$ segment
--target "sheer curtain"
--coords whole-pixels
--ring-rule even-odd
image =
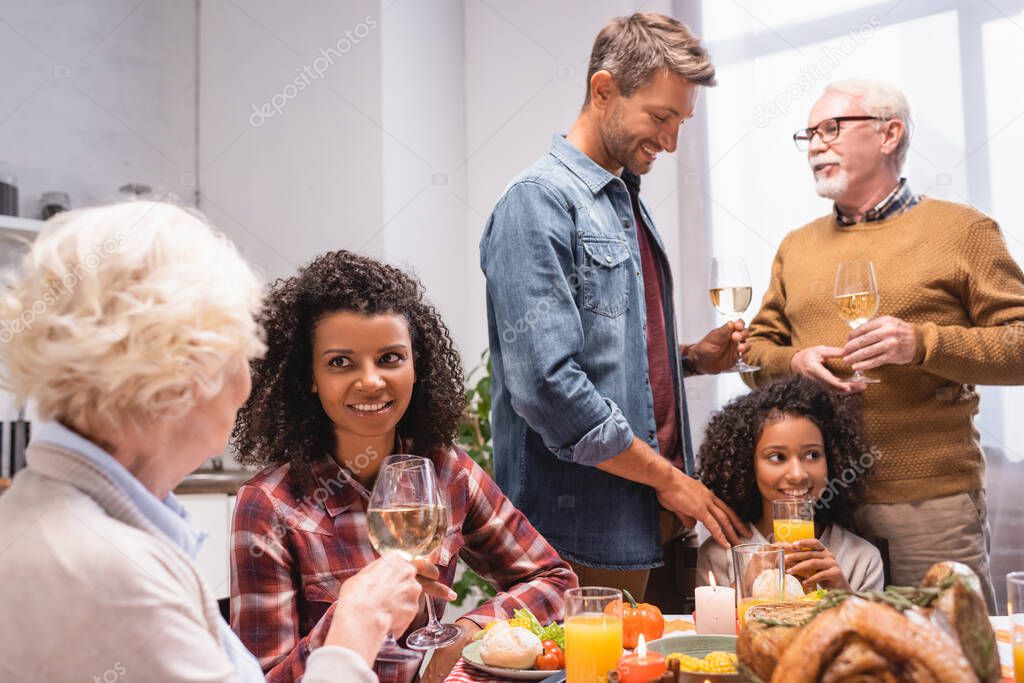
[[[706,92],[705,115],[700,118],[706,149],[706,179],[698,191],[686,194],[700,202],[709,222],[711,252],[743,256],[753,278],[754,296],[747,320],[755,313],[767,284],[773,255],[784,234],[831,210],[831,204],[814,194],[804,155],[794,149],[791,132],[806,125],[807,112],[828,81],[856,77],[885,78],[899,85],[908,96],[916,126],[904,173],[914,192],[972,205],[999,220],[1013,257],[1024,264],[1024,203],[1018,178],[1024,142],[1024,0],[971,0],[866,2],[842,0],[816,4],[787,0],[770,3],[714,1],[677,3],[680,18],[697,26],[718,68],[719,86]],[[975,421],[988,457],[990,519],[993,525],[993,576],[1001,591],[1006,570],[1024,568],[1024,475],[1024,420],[1015,418],[1024,399],[1024,387],[982,387],[982,411]],[[682,292],[684,308],[707,307],[706,269],[685,270]],[[716,378],[710,392],[718,405],[747,389],[734,374]],[[694,424],[698,438],[704,425]]]

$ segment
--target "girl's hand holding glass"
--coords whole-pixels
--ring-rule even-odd
[[[785,554],[785,564],[787,573],[799,577],[808,577],[801,582],[806,590],[813,590],[817,587],[831,590],[836,589],[851,590],[849,585],[832,553],[816,538],[798,540],[793,543],[779,543]]]

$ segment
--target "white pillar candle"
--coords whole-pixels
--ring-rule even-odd
[[[713,575],[709,574],[712,585],[708,586],[697,587],[695,592],[696,606],[696,630],[697,634],[720,635],[736,635],[736,613],[735,590],[730,587],[720,587],[715,584]]]

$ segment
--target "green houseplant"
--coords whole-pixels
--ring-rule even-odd
[[[480,364],[467,375],[467,396],[466,408],[460,426],[458,441],[460,445],[487,474],[493,477],[493,450],[491,424],[490,420],[492,368],[488,349],[481,354]],[[459,607],[468,598],[474,597],[480,602],[497,594],[493,586],[474,572],[469,567],[463,566],[461,576],[452,586],[458,597],[453,603]]]

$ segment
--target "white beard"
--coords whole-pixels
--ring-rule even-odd
[[[849,177],[845,170],[841,169],[832,177],[815,177],[815,190],[818,195],[825,198],[834,200],[841,196],[847,191],[849,183]]]

